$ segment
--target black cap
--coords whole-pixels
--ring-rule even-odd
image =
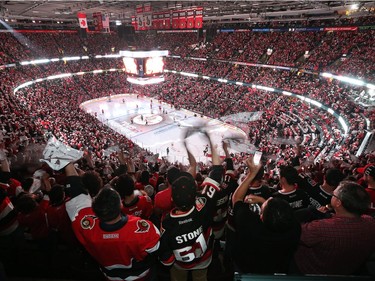
[[[171,185],[177,178],[178,178],[181,171],[177,167],[173,166],[172,166],[168,168],[167,173],[167,179]]]
[[[196,185],[195,181],[193,177],[190,173],[185,172],[181,172],[179,176],[172,184],[172,194],[173,202],[175,203],[176,207],[182,210],[187,210],[192,207],[195,203],[196,195]]]

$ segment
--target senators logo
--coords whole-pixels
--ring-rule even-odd
[[[144,233],[148,232],[150,228],[150,224],[146,221],[144,220],[140,220],[138,221],[137,222],[137,231],[136,229],[135,233]]]
[[[195,205],[196,203],[196,209],[199,211],[201,211],[206,204],[206,200],[207,201],[205,197],[198,197],[196,200]]]
[[[91,229],[93,228],[95,224],[95,219],[96,221],[97,217],[93,215],[88,215],[84,216],[81,220],[81,227],[84,229]]]

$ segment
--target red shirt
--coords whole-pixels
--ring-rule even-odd
[[[49,204],[49,200],[47,200],[43,199],[39,204],[31,213],[27,214],[19,213],[17,218],[19,222],[20,225],[26,228],[28,228],[31,235],[32,239],[42,239],[47,237],[49,232],[49,229],[47,224],[46,215],[46,210]]]
[[[78,242],[73,231],[69,217],[66,211],[65,202],[60,205],[56,206],[48,206],[48,208],[46,212],[48,224],[49,228],[59,233],[64,241],[69,244],[72,245],[76,244]]]
[[[123,203],[123,207],[122,209],[123,213],[130,215],[133,215],[141,218],[148,219],[151,215],[153,211],[153,207],[151,198],[148,196],[136,196],[133,201],[128,204]]]
[[[375,212],[375,189],[369,188],[364,189],[367,191],[370,196],[371,203],[370,204],[370,211],[369,209],[370,214],[374,214]]]
[[[170,212],[173,208],[172,194],[172,190],[171,187],[168,187],[168,188],[159,192],[155,195],[154,201],[154,205],[155,209],[158,209],[162,211],[162,218],[164,218],[166,214]]]

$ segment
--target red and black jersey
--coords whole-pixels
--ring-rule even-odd
[[[149,219],[153,211],[153,206],[151,198],[148,196],[135,196],[134,200],[131,202],[127,204],[124,201],[122,210],[124,214],[132,215],[145,219]]]
[[[71,200],[66,203],[66,208],[71,221],[74,233],[80,242],[85,248],[97,261],[100,265],[103,273],[108,280],[143,280],[148,277],[151,269],[155,261],[150,254],[158,250],[159,246],[160,233],[156,227],[150,222],[131,215],[123,215],[120,221],[112,225],[101,223],[94,213],[91,207],[92,201],[91,197],[86,194],[80,194],[74,196]],[[68,182],[71,187],[77,183],[77,177],[68,177]]]
[[[2,197],[4,198],[0,198],[0,236],[3,236],[8,235],[12,233],[16,230],[19,225],[17,218],[17,214],[11,201],[7,196]],[[2,192],[1,189],[0,192]],[[3,192],[5,192],[4,189]]]
[[[161,262],[166,265],[170,265],[174,263],[179,268],[188,270],[195,269],[200,269],[207,268],[211,262],[213,242],[214,239],[212,229],[212,214],[215,204],[215,195],[219,188],[219,182],[212,178],[206,178],[202,185],[203,189],[202,194],[196,198],[196,204],[188,212],[181,212],[177,209],[173,209],[165,218],[162,223],[162,234],[159,255]],[[214,169],[222,169],[222,166],[214,166]]]
[[[234,192],[237,187],[237,184],[233,170],[227,170],[225,174],[224,179],[220,186],[220,190],[215,194],[215,200],[214,215],[212,225],[215,238],[216,240],[222,237],[224,233],[225,225],[227,221],[228,215],[229,202],[230,194]]]

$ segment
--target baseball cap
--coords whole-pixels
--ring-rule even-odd
[[[364,166],[365,167],[360,167],[356,169],[356,172],[362,174],[364,174],[367,168],[371,166],[374,166],[375,165],[374,163],[370,163]]]
[[[167,173],[167,179],[171,185],[177,178],[178,178],[181,171],[177,167],[173,166],[172,166],[168,168]]]
[[[195,203],[196,195],[196,184],[194,179],[192,175],[186,172],[180,172],[179,176],[172,184],[172,196],[174,204],[180,209],[183,210],[187,210],[192,207]]]
[[[367,167],[364,173],[366,175],[373,176],[371,177],[375,178],[375,166],[373,165],[368,167]]]

